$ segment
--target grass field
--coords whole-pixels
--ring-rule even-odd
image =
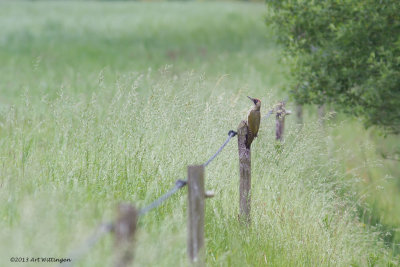
[[[230,129],[235,129],[251,106],[246,95],[261,98],[264,113],[287,94],[282,91],[288,78],[288,67],[280,58],[281,50],[262,20],[268,13],[263,4],[178,2],[174,3],[92,2],[0,2],[0,202],[0,266],[20,266],[9,262],[10,257],[66,257],[82,244],[100,222],[113,219],[116,205],[124,200],[135,204],[141,208],[171,188],[176,180],[186,177],[187,165],[205,162],[225,140]],[[235,138],[206,170],[206,188],[215,190],[216,196],[206,202],[206,262],[211,266],[398,266],[400,207],[399,168],[395,161],[384,161],[378,152],[399,146],[396,137],[382,141],[373,130],[365,131],[356,120],[339,117],[322,128],[310,106],[305,115],[306,124],[300,129],[291,117],[287,121],[285,146],[279,151],[275,148],[273,118],[263,121],[252,151],[252,227],[246,230],[237,222],[238,202],[238,168],[237,147]],[[135,266],[186,266],[186,188],[162,206],[140,219],[136,240]],[[108,235],[79,261],[77,266],[111,266],[113,239]],[[34,264],[19,264],[23,266],[39,266]]]

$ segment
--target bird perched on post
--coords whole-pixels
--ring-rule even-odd
[[[247,123],[248,125],[248,130],[247,141],[246,145],[248,149],[256,136],[257,137],[258,132],[260,123],[261,116],[260,111],[261,106],[261,102],[259,99],[253,98],[252,98],[248,96],[248,97],[254,104],[253,108],[249,111]]]

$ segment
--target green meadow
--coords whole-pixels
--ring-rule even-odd
[[[36,263],[10,263],[10,257],[45,257],[66,258],[78,250],[100,223],[114,220],[117,203],[128,202],[142,208],[174,186],[175,181],[186,177],[188,165],[204,163],[226,139],[229,130],[235,130],[252,105],[246,95],[262,99],[262,115],[288,95],[285,91],[289,78],[289,67],[282,57],[283,48],[276,46],[274,32],[263,23],[269,11],[263,3],[215,2],[17,2],[0,2],[0,192],[0,266],[40,266]],[[206,189],[215,191],[215,197],[206,201],[205,233],[207,266],[395,266],[399,265],[400,241],[400,169],[398,160],[390,157],[400,149],[400,142],[397,136],[383,137],[377,129],[364,129],[358,119],[328,111],[323,124],[319,122],[315,107],[305,107],[304,125],[298,125],[293,114],[286,121],[284,144],[278,149],[274,138],[275,124],[273,116],[262,120],[258,136],[252,146],[252,225],[248,229],[238,222],[239,178],[237,142],[235,137],[206,169]],[[139,219],[133,266],[189,266],[186,253],[187,189],[183,189],[162,205]],[[78,260],[75,266],[110,266],[113,262],[113,237],[108,234]],[[294,103],[289,99],[288,108],[294,110]]]

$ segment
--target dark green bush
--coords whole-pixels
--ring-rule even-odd
[[[346,112],[363,118],[367,126],[376,125],[381,126],[390,132],[400,133],[400,0],[325,0],[317,1],[295,0],[266,0],[272,14],[267,17],[267,24],[275,25],[278,40],[285,45],[288,57],[292,63],[293,84],[291,86],[291,91],[295,99],[300,103],[311,103],[316,104],[329,103]]]

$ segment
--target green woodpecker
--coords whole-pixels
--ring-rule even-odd
[[[248,115],[248,121],[247,119],[248,129],[247,144],[245,145],[249,148],[255,137],[257,137],[258,132],[260,123],[261,116],[260,111],[261,106],[261,102],[259,99],[253,98],[252,98],[248,96],[249,99],[253,102],[255,106],[251,109]]]

